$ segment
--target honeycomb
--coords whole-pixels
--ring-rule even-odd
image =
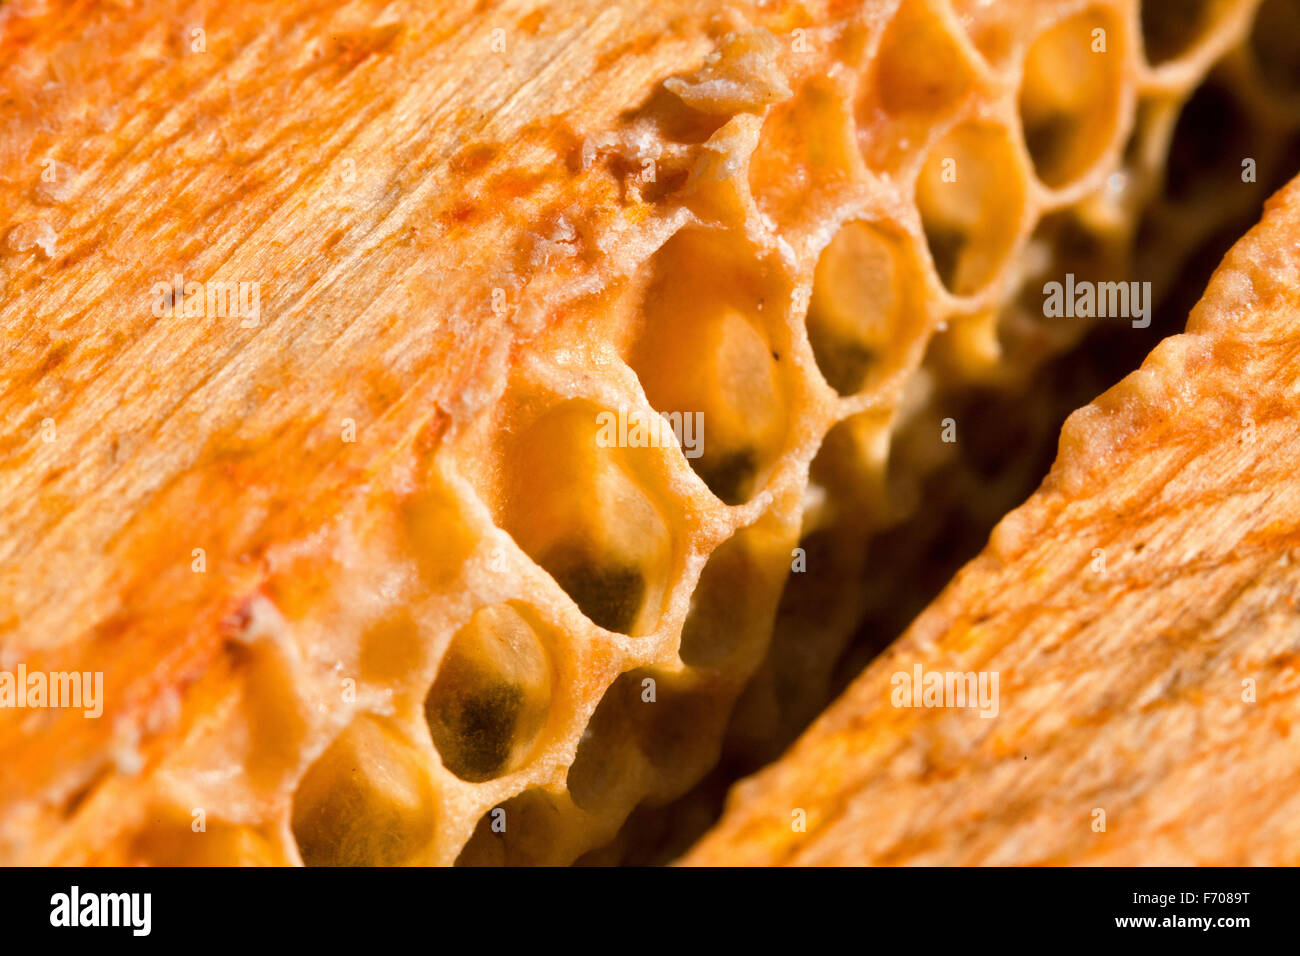
[[[924,510],[923,481],[957,467],[943,429],[964,426],[955,395],[978,385],[1013,395],[1044,362],[1077,346],[1088,324],[1042,318],[1042,275],[1115,275],[1158,236],[1166,283],[1195,244],[1264,196],[1246,190],[1205,197],[1202,155],[1169,155],[1181,112],[1190,128],[1225,102],[1252,132],[1260,168],[1284,162],[1300,85],[1284,32],[1294,1],[908,0],[850,3],[537,2],[224,4],[158,0],[81,32],[94,3],[0,6],[0,90],[18,104],[0,143],[0,208],[13,209],[0,256],[7,375],[0,416],[11,423],[0,480],[0,665],[105,673],[105,719],[94,724],[68,712],[0,716],[0,861],[25,863],[398,865],[602,863],[631,811],[676,800],[715,766],[727,735],[770,748],[825,702],[833,668],[864,612],[867,541]],[[268,289],[261,325],[247,331],[150,321],[141,273],[253,276]],[[137,54],[126,72],[106,71],[94,52],[109,38]],[[206,23],[206,51],[196,58],[169,25]],[[76,173],[68,186],[39,177],[46,154]],[[45,420],[73,439],[41,443]]]
[[[760,762],[772,759],[826,703],[833,664],[866,612],[889,619],[888,640],[897,635],[938,589],[939,581],[899,615],[900,592],[925,575],[941,539],[965,522],[977,528],[965,558],[973,556],[998,518],[1024,499],[1047,469],[1063,417],[1136,365],[1159,338],[1176,331],[1222,253],[1258,216],[1263,199],[1300,169],[1300,87],[1284,77],[1296,62],[1295,45],[1262,40],[1264,36],[1295,36],[1300,5],[1288,1],[1262,4],[1151,2],[1137,5],[1135,80],[1114,83],[1088,58],[1070,59],[1107,19],[1096,5],[1022,38],[1021,73],[1006,78],[1020,112],[1003,103],[1028,152],[1027,202],[1014,248],[989,299],[969,305],[955,297],[930,305],[939,334],[924,332],[927,352],[897,404],[884,455],[864,453],[863,420],[852,414],[836,423],[812,467],[812,483],[829,512],[804,535],[828,534],[857,588],[827,587],[822,594],[787,593],[763,676],[746,694],[755,701],[737,726],[740,748]],[[1157,327],[1139,330],[1122,321],[1044,317],[1043,286],[1068,274],[1094,281],[1150,280]],[[943,269],[943,236],[923,198],[937,190],[921,171],[916,188],[922,230],[944,287],[957,291]],[[998,44],[999,28],[954,5],[979,49]],[[980,198],[1002,214],[1026,200],[981,184]],[[1122,146],[1101,139],[1105,115],[1118,116]],[[811,605],[824,621],[842,607],[838,622],[823,625],[799,609]],[[791,587],[815,592],[823,582],[795,577]],[[944,419],[953,421],[956,441],[943,442]],[[816,343],[816,303],[808,315],[810,339]],[[1005,239],[981,236],[982,255]],[[1086,358],[1075,357],[1090,335],[1097,339]],[[1096,181],[1082,177],[1088,155]],[[1245,160],[1251,160],[1249,184],[1242,184]],[[1123,18],[1134,11],[1116,8],[1107,15]],[[1202,280],[1180,281],[1189,269]]]
[[[680,862],[706,865],[1145,866],[1289,865],[1297,859],[1296,740],[1284,715],[1296,708],[1290,657],[1275,650],[1295,639],[1300,568],[1295,560],[1300,498],[1295,492],[1300,330],[1300,187],[1299,176],[1267,201],[1263,217],[1224,257],[1186,323],[1186,332],[1162,340],[1138,370],[1070,416],[1060,435],[1060,453],[1038,491],[999,522],[985,549],[779,760],[734,788],[723,819]],[[983,689],[909,700],[898,675],[961,672],[978,668]]]

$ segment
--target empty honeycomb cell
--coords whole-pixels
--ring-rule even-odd
[[[708,680],[696,684],[683,674],[646,673],[655,680],[653,699],[647,699],[648,693],[644,691],[634,704],[637,721],[637,742],[654,769],[661,784],[660,795],[673,795],[674,785],[680,779],[702,776],[715,761],[720,740],[700,732],[701,727],[721,726],[731,708],[730,701],[720,696]]]
[[[885,482],[886,463],[890,460],[895,414],[881,409],[856,414],[835,425],[828,433],[811,466],[801,536],[783,585],[768,657],[738,704],[738,718],[732,721],[731,744],[742,761],[766,761],[779,753],[823,702],[836,660],[854,634],[863,586],[868,532],[885,528],[899,511]]]
[[[993,280],[1009,257],[1016,240],[1025,205],[1025,183],[1013,145],[1003,128],[971,121],[954,128],[930,150],[919,176],[915,195],[929,249],[941,282],[957,295],[971,295]]]
[[[807,531],[798,543],[804,557],[803,570],[789,574],[780,598],[771,650],[764,666],[767,687],[778,722],[762,735],[764,739],[749,744],[768,756],[789,742],[790,735],[812,717],[824,702],[833,665],[851,635],[856,618],[857,584],[864,572],[865,549],[855,514],[833,511],[825,515],[828,525]]]
[[[1120,24],[1105,11],[1089,11],[1056,24],[1037,37],[1027,52],[1019,98],[1020,113],[1025,141],[1040,180],[1049,187],[1061,188],[1089,171],[1110,147],[1118,129],[1127,55]]]
[[[858,159],[852,120],[843,97],[830,83],[813,81],[804,85],[793,98],[775,107],[764,123],[759,142],[750,159],[750,186],[760,208],[779,223],[784,224],[819,215],[824,200],[830,200],[852,179]],[[808,129],[819,129],[819,135],[808,136]]]
[[[416,861],[435,833],[434,795],[417,750],[383,719],[371,715],[359,715],[306,772],[293,797],[292,830],[305,865],[313,866],[397,865]]]
[[[1243,157],[1259,157],[1268,150],[1261,148],[1258,131],[1237,95],[1224,83],[1211,79],[1201,86],[1184,106],[1177,121],[1168,151],[1165,184],[1167,196],[1177,202],[1187,203],[1231,189],[1234,182],[1240,185]]]
[[[606,690],[582,735],[566,778],[567,789],[575,804],[585,810],[595,813],[620,803],[637,788],[638,751],[626,745],[636,737],[639,716],[635,709],[647,705],[642,701],[644,674],[634,671],[621,674]]]
[[[476,825],[474,832],[455,862],[455,866],[526,866],[547,865],[552,862],[557,832],[566,825],[565,813],[556,798],[540,790],[528,790],[487,811]]]
[[[674,236],[655,256],[642,310],[642,321],[628,357],[652,405],[662,414],[699,422],[697,448],[684,448],[689,464],[717,497],[728,504],[739,504],[750,498],[781,454],[787,431],[787,392],[784,369],[791,363],[785,348],[769,331],[779,320],[789,291],[776,281],[737,236],[699,229],[686,229]]]
[[[1141,0],[1141,27],[1146,58],[1151,65],[1158,65],[1177,58],[1190,51],[1204,38],[1211,34],[1222,16],[1237,4],[1237,0]]]
[[[882,410],[859,413],[838,423],[828,433],[811,466],[809,482],[819,493],[820,505],[805,512],[803,533],[799,543],[802,559],[781,594],[770,666],[769,692],[783,716],[781,721],[788,733],[810,717],[830,675],[831,666],[852,636],[861,585],[844,583],[862,581],[866,552],[866,528],[878,531],[892,524],[900,508],[886,480],[895,415]],[[777,747],[786,742],[783,734],[773,731]]]
[[[963,440],[960,423],[948,405],[948,393],[929,366],[931,361],[927,355],[926,367],[909,385],[910,394],[906,396],[892,435],[884,479],[891,522],[896,523],[913,517],[922,506],[924,499],[924,484],[928,476],[939,473],[957,460],[957,444]],[[953,430],[948,433],[949,441],[944,440],[949,424]]]
[[[508,604],[482,608],[455,634],[441,661],[437,676],[426,697],[425,712],[432,738],[446,767],[462,779],[478,782],[515,770],[527,760],[545,724],[552,695],[553,673],[548,654],[533,625],[525,617],[525,610]]]
[[[722,735],[704,729],[722,727],[731,708],[731,696],[720,694],[717,683],[725,678],[668,672],[657,668],[639,668],[620,675],[607,690],[582,737],[567,777],[567,786],[574,803],[588,812],[603,814],[618,810],[625,812],[640,800],[660,801],[678,796],[691,782],[703,775],[716,759]]]
[[[1091,319],[1066,315],[1046,315],[1044,285],[1051,280],[1064,283],[1070,274],[1078,281],[1101,282],[1115,281],[1129,275],[1126,243],[1095,231],[1078,215],[1075,207],[1043,216],[1030,239],[1032,266],[1016,303],[995,315],[976,315],[951,323],[949,341],[939,341],[931,356],[933,368],[969,383],[982,380],[1010,387],[1017,377],[1029,373],[1045,357],[1060,352],[1079,341],[1091,325]],[[980,361],[986,357],[998,360],[996,365]]]
[[[817,263],[807,318],[808,337],[824,379],[841,395],[850,395],[875,384],[906,365],[914,343],[926,334],[923,280],[908,250],[896,234],[857,220],[842,227],[822,253]]]
[[[804,571],[790,575],[780,600],[779,613],[785,619],[795,618],[800,622],[798,628],[806,631],[809,623],[823,626],[831,620],[839,604],[835,593],[840,586],[843,557],[840,546],[840,536],[831,528],[820,528],[811,531],[800,539],[798,546],[805,557],[806,567]]]
[[[1001,327],[998,310],[989,309],[966,315],[954,315],[949,318],[946,332],[935,339],[927,357],[931,365],[945,375],[950,374],[955,380],[968,381],[988,377],[999,379],[1007,374],[1002,361],[1006,357],[1002,347]]]
[[[504,460],[506,495],[503,524],[519,545],[552,576],[591,621],[611,631],[637,635],[655,628],[666,589],[673,549],[668,524],[646,488],[648,468],[637,469],[637,457],[662,454],[661,448],[640,445],[649,432],[633,432],[638,409],[609,410],[576,398],[550,409],[512,441]]]
[[[934,114],[955,106],[971,87],[972,72],[964,57],[962,50],[928,0],[905,0],[885,32],[877,62],[876,82],[870,86],[878,96],[880,106],[892,114]]]
[[[1253,27],[1250,42],[1255,61],[1262,77],[1273,89],[1285,96],[1300,96],[1300,59],[1295,55],[1297,46],[1300,42],[1300,0],[1265,0],[1258,12]]]
[[[829,430],[810,468],[810,483],[823,490],[831,503],[842,508],[848,504],[862,511],[854,520],[872,526],[878,526],[886,520],[889,512],[884,477],[890,449],[893,416],[887,412],[871,411],[851,416],[839,422]]]
[[[689,666],[730,670],[740,661],[752,660],[759,654],[769,632],[777,595],[790,561],[792,542],[784,527],[768,517],[755,525],[738,531],[714,550],[708,560],[692,595],[690,608],[682,630],[678,656]]]

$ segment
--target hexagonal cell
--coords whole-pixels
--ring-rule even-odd
[[[825,704],[835,663],[855,631],[864,588],[868,541],[899,516],[892,488],[888,488],[885,472],[891,456],[891,414],[880,410],[856,414],[838,423],[829,432],[810,468],[809,484],[816,503],[806,508],[799,542],[800,560],[784,582],[767,658],[740,700],[741,716],[732,722],[730,745],[746,767],[772,760]]]
[[[924,300],[923,277],[907,247],[895,232],[856,220],[842,227],[823,251],[816,268],[807,319],[807,333],[822,376],[841,396],[857,393],[903,367],[914,343],[927,334],[929,328],[922,311]]]
[[[1110,147],[1118,127],[1127,58],[1127,44],[1121,24],[1108,11],[1097,9],[1074,16],[1044,31],[1032,42],[1025,60],[1019,103],[1025,141],[1041,182],[1058,189],[1085,175]]]
[[[799,540],[804,570],[789,574],[781,596],[769,653],[762,670],[746,692],[751,708],[761,698],[762,732],[755,734],[751,727],[740,730],[745,738],[741,746],[748,759],[764,761],[774,758],[827,700],[829,678],[835,660],[852,634],[862,569],[866,530],[845,515],[835,525],[810,530]]]
[[[552,695],[553,673],[549,656],[525,607],[507,604],[481,608],[454,636],[443,657],[425,701],[425,715],[435,745],[446,767],[464,780],[479,782],[516,770],[527,761],[546,722]]]
[[[435,835],[435,799],[423,761],[413,746],[385,719],[366,714],[356,718],[306,772],[293,797],[292,830],[304,863],[309,866],[347,866],[392,865],[415,862]]]
[[[953,129],[931,149],[918,178],[916,196],[927,241],[939,278],[950,291],[959,295],[971,295],[989,284],[1004,266],[1016,240],[1025,206],[1025,177],[1017,160],[1015,148],[1003,128],[971,121]]]
[[[1165,184],[1167,196],[1176,202],[1190,204],[1230,190],[1235,182],[1239,189],[1255,190],[1253,186],[1242,186],[1242,160],[1247,157],[1263,158],[1272,150],[1262,140],[1261,130],[1253,121],[1247,107],[1234,90],[1218,79],[1212,78],[1201,85],[1184,105],[1176,123],[1168,151]]]
[[[542,790],[527,790],[486,811],[455,862],[455,866],[528,866],[553,865],[557,834],[564,827],[564,812],[556,799]]]
[[[687,666],[721,669],[729,673],[760,655],[769,635],[777,598],[791,557],[792,537],[773,516],[766,516],[755,525],[739,530],[715,549],[706,563],[691,599],[690,610],[684,623],[680,641],[679,656]]]
[[[627,356],[651,403],[662,415],[699,415],[703,429],[698,449],[687,450],[687,461],[715,495],[728,504],[740,504],[754,495],[781,453],[787,432],[787,389],[784,370],[791,360],[772,332],[789,293],[775,272],[753,258],[741,237],[702,229],[687,229],[678,233],[655,254],[642,309],[642,322]],[[765,321],[765,309],[772,315],[772,322]]]
[[[814,219],[822,214],[823,199],[835,196],[853,176],[858,158],[853,122],[846,103],[831,83],[814,80],[801,87],[791,99],[775,107],[765,120],[758,143],[751,157],[749,174],[751,190],[759,207],[778,223],[784,225]]]
[[[983,312],[951,322],[948,341],[937,341],[927,359],[943,380],[955,382],[997,382],[1008,388],[1018,387],[1045,360],[1073,348],[1097,320],[1090,317],[1046,314],[1045,284],[1052,282],[1066,283],[1069,274],[1078,282],[1104,283],[1130,280],[1134,276],[1127,236],[1093,229],[1080,215],[1077,206],[1044,215],[1035,228],[1026,257],[1025,282],[1015,301],[994,316]],[[990,345],[987,356],[979,355],[979,345]],[[984,336],[992,331],[994,339],[989,343]]]
[[[634,671],[621,674],[607,689],[584,731],[566,778],[567,790],[577,807],[596,813],[622,802],[629,802],[639,794],[637,772],[641,758],[638,751],[628,743],[635,738],[638,715],[635,709],[643,705],[640,699],[644,674]]]
[[[735,686],[712,676],[699,681],[693,676],[642,667],[619,676],[606,691],[582,737],[566,780],[569,793],[577,807],[602,816],[629,811],[635,803],[645,800],[655,802],[675,798],[715,763],[725,722],[732,705]]]
[[[1193,50],[1233,8],[1239,5],[1240,0],[1141,0],[1141,26],[1146,60],[1153,66],[1175,59]]]
[[[823,490],[829,507],[852,515],[851,524],[861,527],[878,527],[888,520],[891,510],[885,475],[890,458],[893,415],[882,411],[872,411],[851,416],[839,422],[830,429],[810,467],[810,483]],[[818,512],[810,512],[807,523],[816,524],[821,517]]]
[[[887,28],[876,62],[875,91],[881,107],[891,114],[936,114],[954,107],[970,88],[973,75],[960,47],[928,0],[905,0]]]
[[[650,447],[625,447],[619,426],[631,413],[610,411],[585,400],[573,399],[551,408],[511,441],[503,460],[505,495],[502,523],[522,549],[552,576],[591,621],[607,630],[637,635],[657,627],[674,550],[668,524],[648,489],[650,468],[637,468],[640,457],[664,452]]]
[[[682,674],[646,673],[655,683],[652,688],[646,688],[642,677],[641,692],[636,699],[634,715],[637,722],[637,744],[655,771],[647,802],[653,803],[677,796],[690,782],[704,775],[716,762],[721,743],[721,733],[732,705],[731,695],[726,693],[710,679],[697,683]],[[654,699],[647,699],[652,689]]]
[[[1296,53],[1300,44],[1300,0],[1265,0],[1258,11],[1251,34],[1250,45],[1260,75],[1273,90],[1285,97],[1300,97],[1300,56]]]

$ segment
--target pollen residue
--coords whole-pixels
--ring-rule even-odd
[[[451,416],[440,407],[436,407],[433,415],[419,431],[415,440],[415,446],[418,451],[426,455],[435,452],[441,445],[443,437],[451,421]]]
[[[445,223],[452,224],[463,225],[469,223],[474,217],[478,210],[478,206],[473,203],[466,202],[458,204],[442,217]]]
[[[505,172],[493,179],[490,186],[490,192],[494,195],[512,199],[524,197],[533,193],[552,177],[543,172],[530,172],[519,169],[512,169]]]
[[[472,176],[480,172],[490,164],[500,151],[499,147],[493,144],[485,144],[481,143],[468,146],[461,150],[452,157],[449,164],[453,172],[467,176]]]
[[[596,65],[598,71],[603,71],[631,56],[642,55],[652,49],[659,40],[659,35],[648,33],[639,36],[603,53],[598,57]]]
[[[54,344],[44,356],[35,376],[40,378],[56,369],[68,356],[72,351],[72,344],[68,341],[62,341]]]
[[[545,121],[535,121],[522,128],[518,136],[518,142],[542,147],[552,152],[558,157],[569,172],[574,173],[581,169],[581,151],[584,138],[567,122],[560,117]]]
[[[536,35],[538,29],[545,18],[545,10],[539,8],[521,19],[517,25],[519,30],[530,35]]]
[[[405,30],[404,24],[394,23],[369,29],[334,35],[330,39],[330,59],[345,72],[350,71],[369,57],[388,53],[397,39]]]

